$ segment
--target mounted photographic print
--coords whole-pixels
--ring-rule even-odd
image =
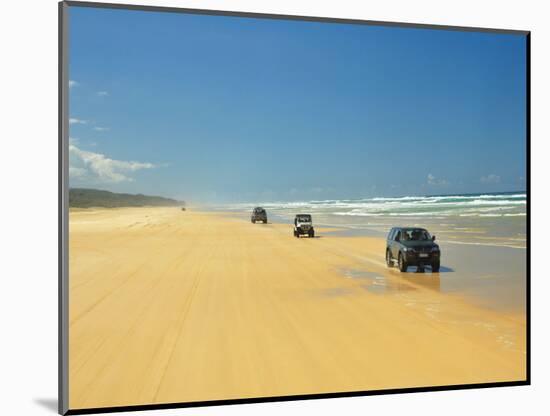
[[[82,413],[516,385],[529,384],[529,32],[92,3],[60,2],[60,413]]]

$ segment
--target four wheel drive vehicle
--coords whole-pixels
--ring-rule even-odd
[[[423,270],[426,265],[431,266],[432,272],[439,272],[440,266],[440,248],[435,242],[435,236],[431,237],[427,230],[422,228],[406,227],[395,227],[390,230],[387,238],[386,251],[386,264],[390,268],[396,261],[401,272],[406,272],[408,266],[417,266],[419,270]]]
[[[310,237],[314,237],[314,229],[312,223],[312,219],[310,214],[299,214],[295,216],[294,223],[294,237],[300,237],[300,235],[307,235]]]
[[[251,221],[252,223],[256,223],[258,221],[262,221],[263,223],[267,223],[267,215],[266,210],[260,207],[257,207],[253,209],[251,216]]]

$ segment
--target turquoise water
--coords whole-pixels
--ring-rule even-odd
[[[311,213],[315,224],[341,228],[350,235],[385,235],[392,226],[417,226],[426,228],[441,241],[456,244],[494,245],[515,248],[526,248],[526,192],[518,192],[449,195],[412,196],[394,197],[381,197],[357,199],[321,200],[286,202],[268,202],[233,204],[223,208],[246,213],[256,206],[263,206],[272,220],[280,222],[291,222],[296,213]]]
[[[310,212],[321,212],[339,216],[366,217],[398,217],[402,216],[413,217],[429,216],[430,217],[466,216],[489,217],[514,216],[525,216],[526,196],[525,192],[515,192],[511,193],[479,194],[457,195],[425,196],[411,196],[384,198],[383,197],[362,199],[334,200],[307,201],[297,202],[268,202],[261,204],[264,208],[276,211],[281,211],[301,209]]]

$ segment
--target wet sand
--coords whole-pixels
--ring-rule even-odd
[[[498,308],[484,307],[468,289],[468,279],[450,291],[444,290],[452,274],[454,280],[462,276],[459,261],[445,272],[445,257],[439,274],[402,273],[384,267],[384,239],[373,237],[346,237],[327,229],[317,228],[318,239],[294,238],[289,224],[253,224],[237,216],[208,212],[182,211],[176,208],[130,208],[74,211],[70,212],[70,340],[69,357],[70,409],[258,397],[519,380],[525,379],[525,315],[520,309],[501,304]]]

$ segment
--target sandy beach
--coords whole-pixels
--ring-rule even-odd
[[[524,312],[511,307],[483,307],[460,282],[461,270],[455,266],[451,277],[456,287],[452,292],[441,290],[451,274],[405,273],[384,266],[384,238],[344,235],[335,228],[317,228],[318,239],[293,238],[291,225],[276,223],[254,225],[241,216],[220,212],[181,211],[177,208],[76,209],[70,212],[70,242],[69,387],[71,409],[352,391],[521,380],[526,378],[526,332]],[[464,281],[472,282],[469,274]]]

